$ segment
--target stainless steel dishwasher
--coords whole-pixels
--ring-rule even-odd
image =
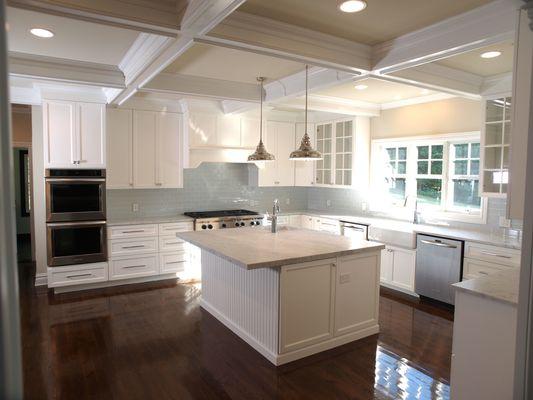
[[[450,285],[461,281],[461,275],[463,251],[463,242],[454,240],[431,236],[418,234],[417,237],[417,248],[415,282],[415,290],[417,294],[441,301],[450,304],[454,304],[454,288]]]

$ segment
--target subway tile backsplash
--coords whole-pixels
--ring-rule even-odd
[[[107,214],[115,219],[175,215],[188,211],[244,208],[260,212],[270,211],[275,198],[279,199],[283,211],[309,210],[330,211],[355,215],[373,215],[362,211],[362,204],[365,200],[364,193],[354,190],[336,188],[274,187],[257,187],[249,185],[248,164],[216,163],[204,163],[197,168],[184,170],[184,187],[180,189],[132,189],[107,191]],[[505,199],[489,199],[487,224],[478,226],[479,230],[499,230],[499,217],[505,216],[506,204]],[[454,227],[472,229],[474,225],[458,222],[450,222]],[[512,229],[522,229],[522,221],[512,221]],[[138,203],[139,212],[132,212],[132,203]]]

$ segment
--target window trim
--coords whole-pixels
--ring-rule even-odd
[[[450,148],[452,144],[463,142],[480,141],[481,137],[480,131],[470,131],[467,132],[436,135],[426,135],[376,139],[372,140],[371,147],[371,167],[370,186],[372,195],[376,192],[377,182],[382,179],[379,160],[380,149],[384,147],[408,147],[408,149],[427,144],[432,145],[443,144],[443,173],[436,179],[442,179],[443,186],[440,206],[432,206],[424,203],[424,212],[426,220],[437,219],[482,224],[487,224],[487,197],[481,197],[480,213],[468,213],[448,208],[448,187],[450,183]],[[406,180],[406,195],[416,192],[416,181],[418,174],[408,174],[414,169],[417,173],[417,157],[407,155],[407,176],[411,178]],[[371,208],[381,212],[385,211],[396,214],[401,210],[406,210],[402,203],[394,202],[388,206],[388,210],[376,208],[377,202],[370,201]],[[424,175],[423,178],[431,178],[431,175]],[[431,167],[428,163],[428,173]],[[481,183],[481,170],[479,177]],[[480,152],[482,151],[480,142]]]

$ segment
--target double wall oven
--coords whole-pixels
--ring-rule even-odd
[[[106,191],[105,170],[84,170],[48,169],[45,176],[46,204],[47,232],[47,247],[48,265],[52,267],[66,265],[100,262],[107,260],[106,223]]]

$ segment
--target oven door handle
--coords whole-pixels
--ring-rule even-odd
[[[95,183],[105,182],[105,178],[45,178],[46,182],[55,182],[53,183],[60,182],[67,182],[86,183],[86,182],[90,183],[97,182]]]
[[[106,225],[107,221],[83,221],[79,222],[67,222],[47,223],[48,228],[49,227],[53,227],[70,226],[93,226]]]

